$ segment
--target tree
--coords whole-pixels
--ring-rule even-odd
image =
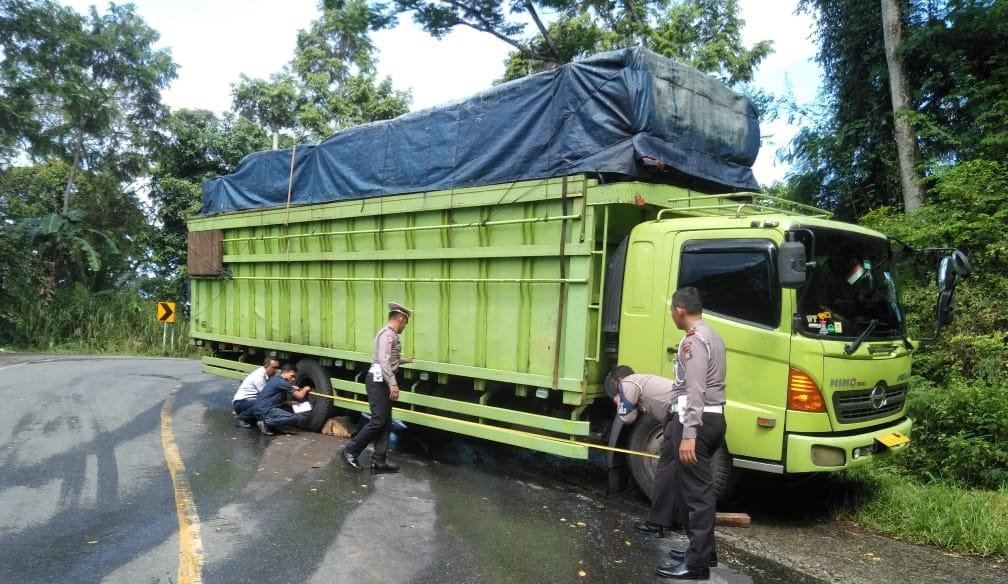
[[[915,115],[913,119],[927,167],[934,173],[960,160],[979,158],[998,161],[1008,158],[1008,81],[1008,30],[1002,25],[1008,18],[1008,2],[987,0],[955,0],[928,6],[926,10],[912,10],[902,52],[906,66],[916,86],[914,91]]]
[[[456,26],[466,26],[492,35],[516,48],[509,57],[504,80],[513,79],[536,72],[548,70],[587,54],[629,46],[641,45],[715,75],[732,84],[750,81],[757,66],[772,50],[771,41],[761,41],[749,50],[742,45],[741,34],[744,23],[738,16],[737,0],[653,0],[615,3],[609,0],[591,0],[580,2],[545,0],[535,3],[530,0],[515,1],[506,5],[482,0],[463,0],[447,2],[416,0],[396,0],[396,10],[413,12],[414,18],[426,31],[439,38]],[[536,33],[526,37],[526,25],[517,18],[523,14],[536,24]],[[546,27],[539,15],[545,11],[555,13],[557,18]]]
[[[849,0],[801,0],[798,8],[816,16],[815,37],[819,44],[817,59],[823,70],[823,115],[796,135],[787,158],[793,167],[789,176],[794,198],[832,210],[840,218],[853,219],[878,206],[901,206],[898,177],[893,162],[896,158],[892,112],[881,32],[880,4]]]
[[[184,109],[172,113],[162,127],[154,153],[157,163],[152,173],[149,192],[152,218],[159,228],[149,231],[145,242],[150,251],[146,270],[156,276],[154,281],[148,283],[152,293],[164,298],[172,298],[184,302],[188,295],[186,280],[187,229],[186,222],[202,206],[202,182],[207,178],[227,173],[247,154],[269,148],[269,139],[259,126],[247,119],[229,115],[219,118],[209,111]]]
[[[287,130],[295,140],[319,140],[339,129],[358,124],[395,117],[408,111],[409,93],[394,91],[390,79],[379,81],[375,78],[374,46],[368,33],[390,24],[392,17],[385,16],[362,0],[324,0],[320,5],[321,13],[308,30],[299,31],[295,53],[291,62],[285,70],[272,76],[269,81],[243,78],[233,87],[234,107],[238,113],[267,127],[273,135],[276,149],[281,130]]]
[[[272,137],[272,149],[279,148],[280,132],[285,129],[292,129],[296,127],[299,96],[294,80],[287,74],[274,74],[269,81],[249,78],[242,73],[239,83],[233,86],[232,90],[234,110],[240,115],[259,124],[268,130]]]
[[[909,122],[921,153],[924,189],[931,189],[944,170],[970,158],[981,157],[996,161],[1008,154],[1008,63],[1008,33],[1002,26],[1008,16],[1008,2],[987,0],[908,1],[904,6],[904,37],[897,54],[903,58],[907,78],[914,81],[910,105],[894,117],[881,23],[881,4],[848,0],[803,0],[799,7],[817,16],[816,34],[820,47],[817,58],[824,70],[825,100],[820,105],[823,115],[799,133],[788,155],[793,167],[789,178],[795,198],[830,208],[843,218],[857,218],[874,208],[887,207],[909,210],[900,194],[900,175],[897,160],[895,119]]]
[[[62,213],[68,213],[78,170],[99,168],[127,182],[145,167],[149,138],[163,112],[159,92],[175,75],[175,66],[167,51],[151,49],[160,36],[137,15],[133,6],[109,4],[108,12],[101,16],[93,6],[85,17],[50,0],[3,0],[0,6],[0,40],[5,56],[0,68],[4,96],[16,104],[17,111],[0,111],[0,120],[9,122],[2,144],[17,144],[35,161],[56,157],[68,163],[70,171],[64,188]]]
[[[751,82],[757,67],[772,51],[772,41],[764,40],[747,49],[742,43],[742,33],[745,23],[739,16],[737,0],[686,0],[672,7],[666,16],[659,19],[651,36],[651,47],[659,53],[676,59],[722,79],[727,84],[732,85]]]
[[[522,43],[521,39],[526,27],[524,23],[508,17],[517,14],[527,14],[536,22],[541,34],[548,38],[535,4],[530,0],[513,0],[507,4],[508,11],[505,15],[504,4],[493,0],[456,0],[438,1],[416,0],[395,0],[391,8],[391,14],[411,12],[415,21],[426,31],[436,38],[440,39],[456,26],[465,26],[491,35],[512,46],[527,58],[551,62],[555,66],[566,62],[556,51],[546,52],[534,52],[527,46]],[[548,39],[545,43],[546,50],[551,49]],[[547,2],[540,6],[550,6]]]
[[[118,287],[125,279],[131,279],[145,252],[139,243],[147,226],[133,193],[121,190],[115,178],[101,173],[84,173],[79,175],[78,186],[80,195],[74,199],[79,206],[64,213],[61,208],[62,194],[70,169],[63,161],[55,161],[44,164],[26,167],[14,167],[0,173],[0,192],[4,193],[4,204],[0,211],[0,221],[9,226],[12,248],[10,260],[17,256],[29,266],[34,279],[20,293],[50,300],[57,288],[79,283],[94,292]]]
[[[911,127],[910,116],[913,110],[909,86],[901,52],[902,34],[902,25],[898,0],[881,0],[882,25],[892,107],[894,112],[894,124],[896,147],[899,159],[899,169],[905,210],[910,213],[920,207],[924,197],[917,168],[920,162],[920,156],[915,133]]]

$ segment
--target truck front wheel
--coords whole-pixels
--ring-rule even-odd
[[[631,427],[630,450],[658,455],[664,437],[662,424],[650,416],[640,416]],[[730,493],[732,485],[732,457],[723,443],[711,458],[714,489],[718,500],[724,500]],[[650,501],[654,499],[654,483],[658,459],[636,455],[630,455],[628,463],[633,477],[642,491]]]
[[[335,411],[332,399],[312,394],[318,394],[326,396],[332,396],[333,392],[329,376],[323,367],[314,359],[301,359],[297,364],[297,378],[295,384],[298,388],[307,385],[313,388],[307,398],[312,407],[308,412],[298,414],[297,428],[307,431],[319,432],[327,419],[333,416]]]

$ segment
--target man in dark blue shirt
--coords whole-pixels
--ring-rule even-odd
[[[301,388],[296,388],[291,384],[296,380],[297,370],[292,364],[284,364],[280,375],[272,376],[260,392],[254,404],[243,416],[249,415],[255,419],[261,432],[266,435],[271,435],[285,427],[296,424],[298,418],[288,407],[284,407],[290,401],[302,401],[311,388],[307,385]]]

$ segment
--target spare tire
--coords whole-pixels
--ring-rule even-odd
[[[297,427],[303,430],[319,433],[327,419],[335,415],[335,407],[332,399],[312,394],[319,394],[327,396],[334,395],[328,372],[314,359],[305,358],[297,362],[297,376],[295,386],[302,387],[308,384],[312,389],[306,400],[313,406],[310,411],[297,414],[298,418]]]
[[[641,416],[632,424],[629,445],[631,450],[650,453],[656,455],[660,454],[660,447],[664,437],[662,424],[650,415]],[[723,441],[721,447],[712,455],[711,462],[714,491],[719,501],[723,501],[732,495],[736,485],[732,470],[732,457]],[[654,499],[654,483],[658,459],[630,454],[628,463],[633,477],[642,491],[650,501]]]

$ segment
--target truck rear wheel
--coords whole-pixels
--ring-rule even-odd
[[[658,455],[664,438],[662,423],[650,416],[640,416],[632,426],[630,440],[630,449]],[[723,442],[721,446],[714,454],[711,459],[714,490],[718,500],[722,501],[730,495],[734,485],[732,478],[732,458]],[[654,492],[654,483],[658,459],[631,454],[628,461],[632,476],[649,500],[653,500]]]
[[[659,454],[661,443],[663,439],[663,428],[661,423],[650,415],[640,416],[631,426],[631,433],[629,446],[631,450],[655,454]],[[632,475],[637,484],[649,500],[653,500],[654,483],[658,459],[636,455],[630,455],[628,462]]]
[[[307,385],[313,388],[307,398],[312,407],[310,411],[298,414],[297,428],[313,432],[319,432],[326,421],[335,414],[335,408],[331,399],[311,394],[319,394],[327,396],[334,395],[328,373],[324,369],[316,360],[306,358],[297,362],[297,378],[295,384],[298,388]]]

